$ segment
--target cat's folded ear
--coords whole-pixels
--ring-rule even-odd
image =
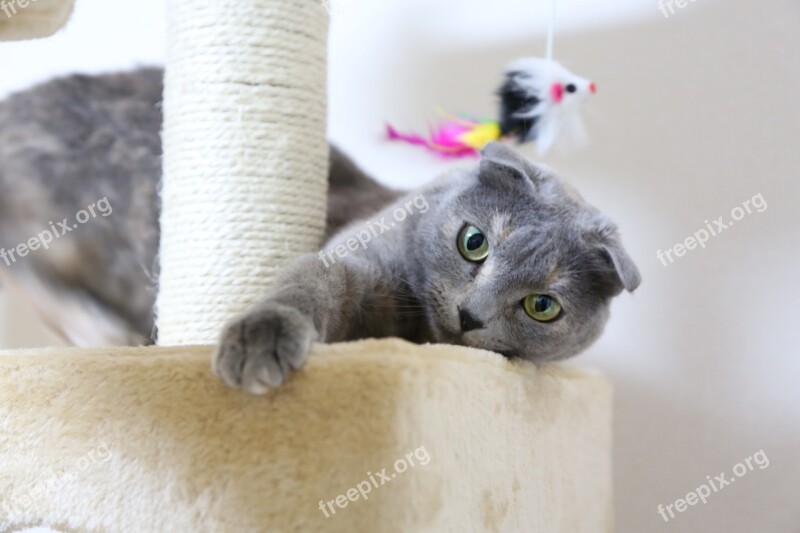
[[[607,256],[614,268],[623,288],[629,292],[633,292],[641,283],[642,279],[638,269],[631,258],[624,249],[618,237],[614,242],[603,246],[602,249]]]
[[[601,285],[608,288],[608,293],[615,296],[624,290],[632,293],[641,283],[642,279],[638,269],[633,261],[624,248],[616,225],[604,215],[596,211],[585,220],[587,224],[584,234],[585,243],[591,249],[591,253],[587,257],[591,258],[591,264],[584,265],[586,269],[600,274]]]
[[[481,181],[491,185],[522,186],[529,186],[539,179],[541,171],[526,159],[508,146],[498,142],[490,142],[481,150],[481,159],[479,171]]]

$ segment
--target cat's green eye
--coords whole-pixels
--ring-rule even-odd
[[[466,225],[460,232],[458,238],[458,249],[462,256],[467,260],[473,262],[480,262],[486,259],[489,254],[489,242],[485,235],[477,227],[470,225]]]
[[[523,306],[526,312],[530,317],[539,322],[551,322],[560,317],[562,310],[561,304],[555,299],[548,295],[534,294],[526,297],[523,301]]]

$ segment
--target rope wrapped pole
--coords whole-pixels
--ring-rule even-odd
[[[323,234],[326,214],[328,147],[326,136],[326,65],[328,13],[319,0],[167,0],[168,40],[164,103],[164,172],[162,190],[160,285],[157,306],[160,345],[209,344],[215,342],[223,323],[261,299],[284,263],[297,254],[318,249]]]

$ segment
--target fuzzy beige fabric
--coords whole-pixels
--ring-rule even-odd
[[[73,10],[73,0],[4,0],[0,5],[0,41],[31,39],[47,37],[53,34],[65,25]]]
[[[305,368],[279,389],[261,398],[226,389],[210,372],[211,347],[6,352],[0,355],[0,533],[44,524],[66,532],[230,531],[301,532],[467,532],[472,531],[593,533],[610,531],[611,493],[611,388],[603,377],[567,366],[536,367],[477,350],[450,346],[418,346],[392,339],[315,347]]]

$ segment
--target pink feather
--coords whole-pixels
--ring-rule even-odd
[[[436,129],[431,128],[430,134],[430,138],[426,138],[420,135],[399,133],[395,128],[387,124],[387,134],[389,139],[402,141],[409,144],[425,146],[430,150],[444,157],[454,157],[477,156],[478,151],[462,142],[460,137],[471,130],[470,126],[454,122],[448,121],[443,123]]]

